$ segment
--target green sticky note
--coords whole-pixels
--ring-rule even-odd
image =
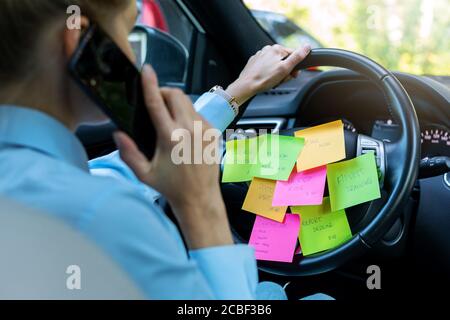
[[[258,148],[258,165],[255,169],[254,174],[255,177],[273,180],[284,181],[288,180],[299,156],[304,146],[304,139],[289,136],[275,135],[265,135],[259,137]]]
[[[250,154],[254,154],[250,150],[250,144],[254,144],[258,141],[255,139],[245,139],[243,140],[231,140],[226,143],[226,151],[227,151],[224,163],[224,168],[222,180],[223,183],[252,181],[253,175],[252,169],[255,164],[256,166],[255,159],[250,159]]]
[[[225,159],[222,183],[251,181],[253,177],[275,180],[287,181],[294,167],[298,157],[304,146],[304,139],[295,137],[275,135],[264,135],[256,138],[241,140],[236,140],[228,141],[226,145],[227,153]]]
[[[336,211],[377,199],[381,197],[376,163],[374,153],[369,153],[351,160],[333,164],[327,165],[327,175],[329,192],[330,196],[331,210]]]
[[[294,213],[299,213],[301,218],[301,226],[299,235],[299,239],[304,257],[307,256],[334,248],[342,244],[351,239],[352,235],[345,211],[341,210],[334,212],[331,211],[330,202],[330,198],[324,198],[323,204],[318,206],[311,206],[291,207],[291,211]]]

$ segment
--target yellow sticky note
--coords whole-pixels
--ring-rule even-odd
[[[287,206],[281,207],[273,207],[272,202],[276,184],[276,181],[272,180],[263,179],[257,178],[253,178],[252,182],[250,186],[245,200],[242,209],[249,212],[280,222],[283,222],[285,215],[287,211]]]
[[[299,131],[295,133],[295,137],[300,137],[305,139],[305,145],[297,161],[297,171],[299,172],[307,170],[342,160],[346,158],[345,146],[344,129],[342,121],[338,120],[338,121],[333,122]]]

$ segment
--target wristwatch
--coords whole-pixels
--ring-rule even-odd
[[[229,104],[236,116],[239,114],[239,109],[240,105],[236,98],[232,96],[231,96],[220,86],[215,86],[208,92],[216,94],[220,96],[226,100]]]

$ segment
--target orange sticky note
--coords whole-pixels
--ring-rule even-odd
[[[249,212],[280,222],[283,222],[285,215],[287,211],[287,206],[279,207],[273,207],[272,204],[274,192],[275,191],[276,181],[272,180],[263,179],[257,178],[253,178],[252,182],[250,186],[245,200],[242,209]]]
[[[299,131],[295,133],[295,137],[301,137],[305,139],[305,145],[297,161],[297,171],[299,172],[307,170],[342,160],[346,158],[345,146],[344,129],[342,121],[338,120],[339,121],[332,122],[318,126]]]

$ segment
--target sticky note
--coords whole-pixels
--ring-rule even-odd
[[[251,152],[250,149],[254,148],[254,144],[258,141],[255,139],[245,139],[241,140],[233,140],[227,141],[226,146],[226,156],[224,164],[224,168],[222,180],[223,183],[234,182],[242,182],[251,181],[253,177],[252,167],[256,164],[256,159],[252,159],[250,156]]]
[[[295,133],[295,137],[301,137],[305,139],[305,145],[297,161],[297,171],[301,172],[310,169],[332,163],[345,159],[346,155],[345,148],[344,127],[342,121],[336,121],[330,123],[302,130]]]
[[[259,154],[259,166],[253,175],[256,177],[275,180],[286,181],[288,180],[298,158],[304,147],[304,139],[289,136],[275,135],[266,135],[259,137]]]
[[[306,256],[334,248],[342,244],[351,239],[352,235],[345,211],[343,210],[332,212],[329,198],[323,198],[323,204],[319,206],[313,206],[291,207],[291,211],[300,214],[301,220],[301,225],[299,235],[300,244],[303,255]]]
[[[369,153],[348,161],[328,165],[327,170],[328,186],[330,195],[331,209],[336,211],[360,204],[366,202],[380,198],[381,196],[375,157],[373,153]]]
[[[300,217],[296,214],[286,214],[284,221],[281,223],[270,220],[259,216],[256,218],[249,243],[255,250],[256,258],[258,260],[284,262],[292,262],[297,243],[297,239],[300,227]]]
[[[322,204],[324,194],[326,179],[326,174],[327,170],[325,166],[320,167],[300,172],[293,171],[288,181],[278,181],[276,184],[272,205],[275,206],[289,206],[312,205],[318,205]]]
[[[280,222],[282,222],[285,216],[287,210],[287,206],[277,207],[272,206],[273,195],[275,189],[276,181],[258,178],[254,178],[250,186],[243,205],[242,209],[249,212],[274,220]]]
[[[253,177],[265,178],[266,179],[287,181],[300,153],[303,148],[304,143],[304,139],[287,136],[273,135],[264,135],[256,138],[241,140],[236,140],[228,141],[226,145],[227,152],[224,163],[224,170],[222,179],[222,183],[251,181]]]

